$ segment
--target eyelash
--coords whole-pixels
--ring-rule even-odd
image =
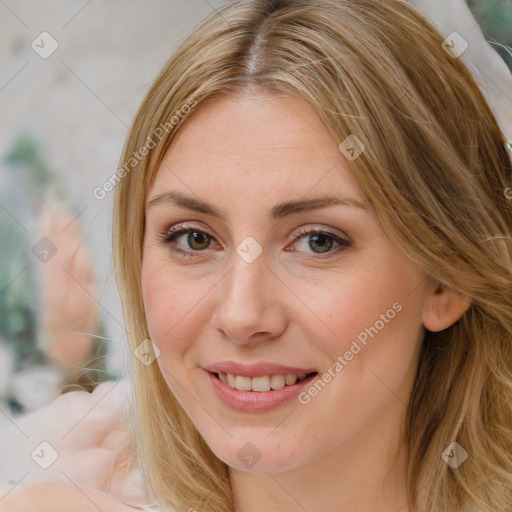
[[[182,235],[193,232],[205,235],[212,240],[214,238],[207,233],[189,224],[178,224],[161,232],[157,236],[159,244],[167,246],[172,250],[186,257],[196,257],[190,253],[201,253],[207,249],[199,250],[192,250],[188,251],[177,247],[175,241]],[[315,229],[299,228],[299,234],[294,238],[294,243],[305,238],[309,235],[326,235],[339,244],[338,248],[329,251],[324,255],[316,253],[315,259],[323,259],[328,258],[341,251],[352,246],[350,242],[340,237],[331,231],[324,229]]]

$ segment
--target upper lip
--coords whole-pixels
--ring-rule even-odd
[[[306,374],[316,372],[316,370],[311,368],[304,368],[280,365],[269,362],[262,362],[250,364],[243,364],[230,361],[225,361],[202,367],[206,370],[213,373],[222,373],[250,377],[254,377],[268,375],[278,375],[295,374],[293,375]]]

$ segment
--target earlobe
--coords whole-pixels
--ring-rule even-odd
[[[433,286],[429,296],[427,297],[423,313],[423,326],[430,331],[435,332],[441,331],[449,327],[459,320],[469,308],[471,304],[470,299],[453,291],[453,290],[445,285],[439,283]]]

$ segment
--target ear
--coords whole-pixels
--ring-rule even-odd
[[[449,287],[438,282],[431,282],[430,289],[426,298],[423,313],[423,326],[430,331],[435,332],[443,330],[449,327],[459,320],[471,305],[470,299],[455,292]]]

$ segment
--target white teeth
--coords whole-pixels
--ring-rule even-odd
[[[227,374],[227,383],[230,387],[235,388],[235,376],[232,374]]]
[[[249,377],[241,376],[236,376],[235,379],[235,388],[239,390],[244,390],[251,391],[251,380],[253,380]]]
[[[297,376],[292,374],[287,374],[285,377],[285,382],[287,385],[291,385],[295,384],[296,380],[297,380]]]
[[[305,373],[296,375],[292,374],[280,375],[270,375],[260,376],[252,378],[244,376],[237,376],[233,374],[218,373],[219,379],[233,389],[262,392],[283,388],[287,385],[292,385],[306,377]]]
[[[270,378],[270,387],[273,389],[279,389],[284,387],[285,385],[285,377],[282,375],[272,375]]]
[[[251,382],[252,391],[257,391],[261,392],[268,391],[271,389],[271,385],[270,378],[267,376],[262,376],[260,377],[256,377],[252,378],[252,384]]]

